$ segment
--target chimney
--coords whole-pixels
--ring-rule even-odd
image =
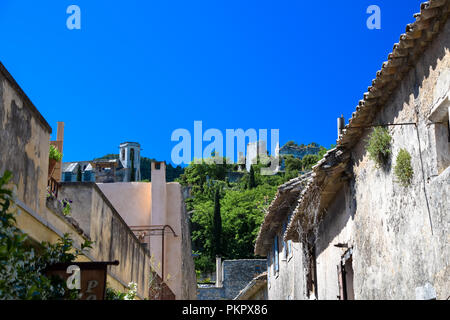
[[[216,256],[216,286],[217,288],[221,288],[223,286],[222,271],[222,263],[221,258],[220,256]]]
[[[159,225],[163,226],[166,225],[166,211],[167,213],[166,204],[167,199],[166,182],[166,166],[165,162],[151,162],[151,195],[152,199],[151,206],[151,225]]]
[[[56,140],[50,141],[50,144],[54,146],[63,154],[64,133],[64,122],[57,122],[57,133]],[[53,170],[52,176],[56,181],[60,182],[62,177],[62,158],[55,166]]]
[[[342,114],[340,118],[337,118],[337,122],[338,136],[338,140],[339,140],[343,133],[343,131],[345,127],[345,120],[343,115]]]

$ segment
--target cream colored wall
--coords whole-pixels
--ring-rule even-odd
[[[98,186],[109,200],[127,224],[129,226],[147,226],[151,224],[152,194],[151,188],[151,183],[137,182],[123,182],[119,183],[97,183]]]
[[[167,208],[166,223],[171,226],[178,237],[174,237],[171,232],[166,232],[165,239],[166,246],[165,255],[165,274],[167,280],[167,275],[171,276],[166,282],[179,300],[182,295],[182,280],[183,276],[181,267],[182,263],[181,255],[182,251],[182,246],[181,223],[182,219],[181,215],[182,211],[181,205],[182,201],[181,196],[181,186],[177,183],[167,183],[166,187],[167,195]]]
[[[178,299],[187,298],[186,281],[182,268],[183,264],[193,270],[193,262],[190,264],[183,260],[182,255],[184,254],[186,259],[192,259],[190,247],[190,234],[182,236],[182,223],[187,223],[183,216],[183,201],[181,187],[178,183],[165,183],[165,168],[161,165],[161,170],[152,170],[152,183],[133,182],[127,183],[116,183],[96,184],[102,191],[120,215],[129,226],[170,225],[178,237],[174,237],[170,229],[166,229],[165,236],[164,279]],[[156,232],[149,238],[150,244],[150,253],[154,270],[162,277],[162,240],[160,232]],[[188,255],[182,250],[189,250]],[[191,282],[195,283],[195,277],[193,277]]]

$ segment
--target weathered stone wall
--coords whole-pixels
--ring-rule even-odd
[[[17,186],[17,197],[33,210],[45,216],[45,205],[48,168],[49,141],[51,132],[51,128],[29,99],[0,62],[0,176],[7,170],[14,174],[12,182]]]
[[[344,187],[338,194],[327,210],[327,214],[324,217],[319,226],[318,237],[316,244],[317,292],[317,298],[321,300],[336,300],[340,294],[339,289],[339,283],[337,270],[337,266],[340,262],[343,255],[347,249],[346,247],[337,247],[336,245],[344,244],[350,247],[354,244],[353,237],[355,232],[368,232],[368,230],[355,230],[352,213],[355,211],[354,203],[349,195],[350,191],[349,185],[344,185]]]
[[[339,294],[337,267],[344,250],[333,246],[339,243],[346,243],[353,248],[354,292],[356,299],[403,299],[432,298],[435,291],[437,299],[446,299],[450,296],[449,239],[450,204],[449,199],[450,168],[439,168],[439,154],[444,146],[436,143],[436,134],[440,132],[430,117],[439,105],[448,98],[450,86],[450,21],[443,31],[425,52],[413,70],[406,76],[383,109],[376,116],[374,124],[418,122],[417,128],[413,125],[388,126],[392,139],[392,156],[386,169],[376,167],[373,161],[369,160],[365,141],[372,129],[367,129],[357,145],[352,149],[352,164],[354,179],[336,196],[320,226],[317,247],[318,299],[336,299]],[[410,187],[404,187],[399,184],[394,174],[395,158],[402,147],[410,153],[414,174]]]
[[[224,260],[222,268],[223,270],[223,284],[221,288],[213,287],[199,287],[197,290],[197,300],[230,300],[236,297],[241,290],[256,276],[266,270],[267,264],[265,259],[242,259],[240,260]]]
[[[450,71],[450,22],[448,22],[443,31],[424,54],[416,66],[402,82],[386,106],[379,114],[375,122],[380,123],[395,123],[418,122],[419,142],[415,126],[397,126],[389,128],[392,138],[392,160],[390,171],[377,170],[368,158],[362,139],[353,152],[354,170],[356,181],[354,195],[357,204],[355,218],[355,250],[354,254],[355,270],[355,297],[361,299],[416,299],[416,291],[428,283],[434,286],[438,299],[447,299],[450,295],[450,269],[447,263],[450,259],[448,226],[450,210],[449,196],[450,168],[438,174],[436,159],[436,144],[433,139],[435,126],[428,118],[432,110],[450,88],[449,82],[443,84]],[[400,148],[405,148],[411,155],[414,174],[411,186],[406,188],[397,183],[393,170],[395,159]],[[439,86],[445,90],[436,90]]]
[[[116,210],[95,183],[77,183],[62,183],[60,190],[60,194],[62,198],[68,198],[73,200],[71,215],[79,224],[82,229],[95,243],[93,249],[89,250],[89,254],[97,261],[110,261],[119,260],[119,266],[109,266],[107,271],[125,286],[132,281],[137,283],[138,293],[143,297],[147,297],[148,293],[150,270],[150,257],[139,241]]]
[[[274,271],[274,266],[271,264],[273,251],[268,257],[269,265],[267,281],[268,297],[269,300],[301,300],[305,299],[305,282],[303,268],[303,263],[302,244],[292,242],[292,254],[285,258],[285,247],[279,254],[279,271],[276,275]]]

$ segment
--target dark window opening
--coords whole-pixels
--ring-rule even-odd
[[[337,267],[338,275],[339,293],[339,297],[338,295],[339,300],[354,300],[354,292],[353,281],[354,275],[352,263],[352,249],[350,248],[344,255],[341,260],[341,261]]]
[[[155,168],[156,170],[160,170],[161,166],[162,165],[158,162],[155,163]]]
[[[450,128],[449,117],[450,101],[446,100],[435,109],[429,119],[433,122],[434,128],[434,137],[435,147],[437,166],[437,174],[440,174],[450,166]]]
[[[307,284],[306,282],[307,288],[307,294],[308,298],[309,298],[313,297],[317,299],[317,279],[316,262],[316,258],[315,247],[307,247],[309,259],[308,263]]]

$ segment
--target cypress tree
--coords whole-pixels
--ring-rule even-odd
[[[249,176],[249,180],[248,189],[252,189],[256,187],[255,177],[254,172],[253,165],[251,165]]]
[[[220,208],[220,197],[219,188],[216,188],[215,194],[214,197],[214,206],[213,227],[213,247],[215,256],[220,255],[222,255],[222,224]]]

